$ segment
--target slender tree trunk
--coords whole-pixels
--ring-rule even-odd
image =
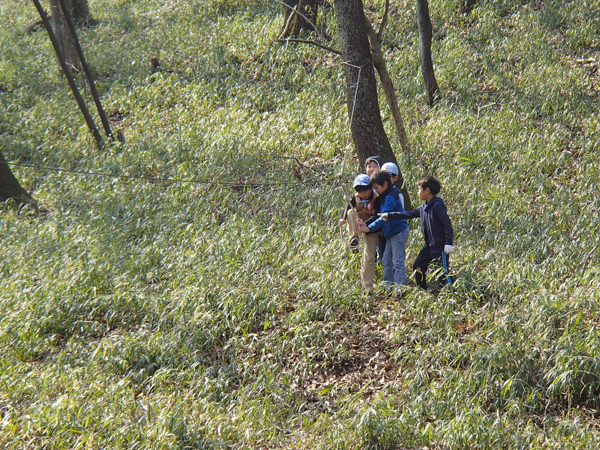
[[[298,37],[301,30],[316,31],[310,22],[316,25],[318,6],[318,0],[283,0],[284,3],[290,7],[282,6],[284,17],[284,26],[280,35],[279,39]],[[299,14],[292,10],[295,8],[302,14]],[[309,22],[306,18],[307,18],[311,21]]]
[[[99,148],[103,148],[103,143],[102,138],[99,133],[88,110],[84,100],[81,95],[69,68],[69,67],[65,61],[65,57],[55,34],[53,28],[50,24],[45,12],[40,3],[39,0],[33,0],[33,1],[40,16],[43,21],[50,39],[54,48],[60,65],[81,111],[89,128],[97,142]]]
[[[69,30],[70,36],[74,43],[77,53],[80,62],[89,84],[90,90],[106,133],[107,137],[112,138],[112,134],[109,122],[101,103],[94,81],[93,76],[84,56],[83,51],[76,33],[76,25],[72,17],[68,14],[64,16]],[[58,0],[63,11],[68,10],[68,4],[69,0]]]
[[[75,73],[81,71],[81,63],[77,51],[74,40],[68,28],[67,22],[60,5],[59,0],[50,0],[51,10],[52,24],[54,32],[58,40],[68,66],[72,68]],[[78,24],[89,19],[89,11],[87,7],[87,2],[83,0],[67,0],[67,4],[70,9],[70,12],[75,23]]]
[[[9,199],[15,199],[19,203],[27,203],[31,202],[31,198],[27,192],[22,187],[16,178],[15,178],[2,153],[0,151],[0,202],[4,202]]]
[[[362,0],[335,0],[336,19],[344,61],[344,68],[347,87],[347,101],[352,137],[361,166],[364,166],[364,162],[369,156],[378,155],[387,161],[397,162],[383,126],[378,101],[376,82],[364,14]],[[410,207],[410,198],[407,191],[403,189],[406,205]],[[403,185],[403,178],[401,172],[397,184]]]
[[[365,16],[365,22],[371,47],[371,53],[374,65],[377,70],[395,126],[396,133],[402,148],[405,152],[408,151],[408,140],[399,108],[394,86],[388,72],[378,36],[373,27],[369,19]]]
[[[432,26],[429,11],[428,0],[417,0],[417,10],[419,33],[419,45],[421,68],[428,97],[430,106],[433,106],[440,94],[439,87],[435,76],[431,54],[432,30]]]

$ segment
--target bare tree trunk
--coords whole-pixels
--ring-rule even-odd
[[[101,103],[90,68],[88,66],[76,33],[76,25],[71,17],[68,15],[64,15],[69,31],[71,37],[75,46],[77,53],[80,62],[89,84],[90,90],[106,133],[107,137],[112,138],[112,134],[109,122]],[[63,11],[68,10],[68,4],[69,0],[58,0]]]
[[[369,19],[365,15],[365,21],[371,49],[371,53],[374,65],[377,70],[395,126],[396,133],[402,148],[406,153],[408,150],[408,140],[399,108],[394,86],[387,69],[380,43],[379,37],[375,31]]]
[[[417,11],[419,31],[419,45],[421,68],[428,96],[430,106],[433,106],[440,94],[439,88],[434,71],[431,53],[432,31],[432,26],[429,11],[428,0],[417,0]]]
[[[15,199],[19,203],[28,203],[32,201],[31,197],[29,195],[22,187],[16,178],[15,178],[2,153],[0,151],[0,202],[4,202],[9,199]]]
[[[59,0],[50,0],[51,10],[52,24],[54,32],[58,40],[67,64],[75,72],[81,72],[81,63],[77,51],[74,40],[68,28],[67,22],[60,5]],[[67,0],[67,5],[70,7],[72,16],[75,23],[80,23],[82,18],[76,19],[73,13],[82,14],[82,9],[86,9],[85,13],[86,21],[89,14],[87,10],[87,3],[83,1],[71,0]],[[85,8],[80,8],[80,3],[85,3]],[[79,6],[74,9],[74,4]]]
[[[361,166],[369,156],[378,155],[387,161],[397,162],[382,123],[378,101],[376,82],[364,14],[362,0],[336,0],[335,5],[336,18],[344,62],[344,68],[347,87],[347,102],[351,131],[355,147]],[[407,207],[410,208],[410,198],[406,189],[402,189]],[[403,177],[400,172],[398,184],[403,186]]]
[[[318,0],[282,0],[288,7],[283,6],[284,22],[284,26],[280,35],[279,38],[282,39],[294,37],[298,37],[301,30],[316,31],[311,23],[316,25],[318,6]],[[300,15],[294,11],[294,7],[300,13]]]
[[[103,148],[103,143],[102,138],[99,133],[88,110],[84,100],[81,95],[67,64],[61,48],[52,26],[50,24],[45,12],[40,3],[39,0],[33,0],[33,1],[43,22],[56,53],[60,65],[81,111],[89,128],[97,142],[99,148]],[[76,42],[74,38],[72,42]]]

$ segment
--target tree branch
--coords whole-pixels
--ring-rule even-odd
[[[31,34],[36,31],[36,27],[40,26],[41,24],[42,26],[44,25],[43,20],[40,19],[33,22],[25,29],[25,33],[30,34]],[[48,14],[47,16],[50,21],[51,17],[50,14],[49,16]]]
[[[342,52],[334,48],[327,46],[316,41],[300,39],[287,38],[285,39],[276,39],[274,42],[286,43],[291,42],[297,42],[311,44],[339,55],[342,55]]]
[[[389,12],[389,0],[386,0],[384,11],[381,23],[377,35],[380,42],[384,31],[386,25]]]
[[[305,15],[296,9],[296,7],[293,8],[285,3],[281,1],[277,0],[271,0],[276,3],[280,4],[294,12],[304,18],[313,28],[316,32],[320,39],[324,39],[323,38],[319,30],[315,24]]]
[[[408,140],[399,108],[394,86],[388,71],[378,37],[369,19],[365,16],[365,22],[368,36],[371,48],[371,54],[374,65],[378,73],[395,126],[396,133],[403,150],[406,152],[408,151]]]

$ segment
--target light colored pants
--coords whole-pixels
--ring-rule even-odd
[[[349,237],[348,243],[354,238],[358,239],[359,237],[359,232],[357,222],[358,215],[351,209],[347,211],[347,221]]]
[[[397,234],[386,239],[386,245],[382,261],[384,285],[391,287],[394,286],[396,290],[401,289],[401,286],[406,285],[405,250],[406,244],[409,237],[409,229],[405,228]]]
[[[361,269],[361,284],[363,289],[370,292],[374,291],[374,278],[376,270],[377,244],[378,245],[380,233],[376,232],[377,233],[362,234],[364,242],[364,248]]]
[[[361,285],[364,290],[370,291],[374,291],[374,280],[376,269],[377,247],[379,240],[380,232],[366,234],[358,231],[357,215],[352,209],[347,212],[347,220],[349,236],[349,242],[354,238],[358,239],[362,235],[364,242],[363,256],[361,266]]]

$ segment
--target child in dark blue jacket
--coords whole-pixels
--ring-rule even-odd
[[[441,259],[444,251],[448,256],[454,252],[453,241],[453,228],[442,199],[437,196],[441,189],[439,181],[430,175],[418,180],[417,185],[419,189],[418,195],[420,199],[426,202],[415,210],[404,212],[392,212],[385,214],[380,214],[380,219],[395,221],[401,219],[407,219],[420,218],[425,245],[421,250],[413,266],[416,283],[422,289],[427,289],[426,273],[430,263],[442,267]],[[443,277],[442,284],[447,280]]]
[[[366,233],[371,233],[380,230],[386,239],[386,245],[382,261],[384,282],[386,286],[395,288],[399,294],[403,286],[406,285],[405,248],[409,235],[408,223],[404,220],[385,221],[381,217],[367,225],[363,222],[359,222],[359,230]],[[381,213],[405,212],[398,190],[393,187],[389,172],[381,170],[374,173],[371,178],[375,191],[379,194]]]

